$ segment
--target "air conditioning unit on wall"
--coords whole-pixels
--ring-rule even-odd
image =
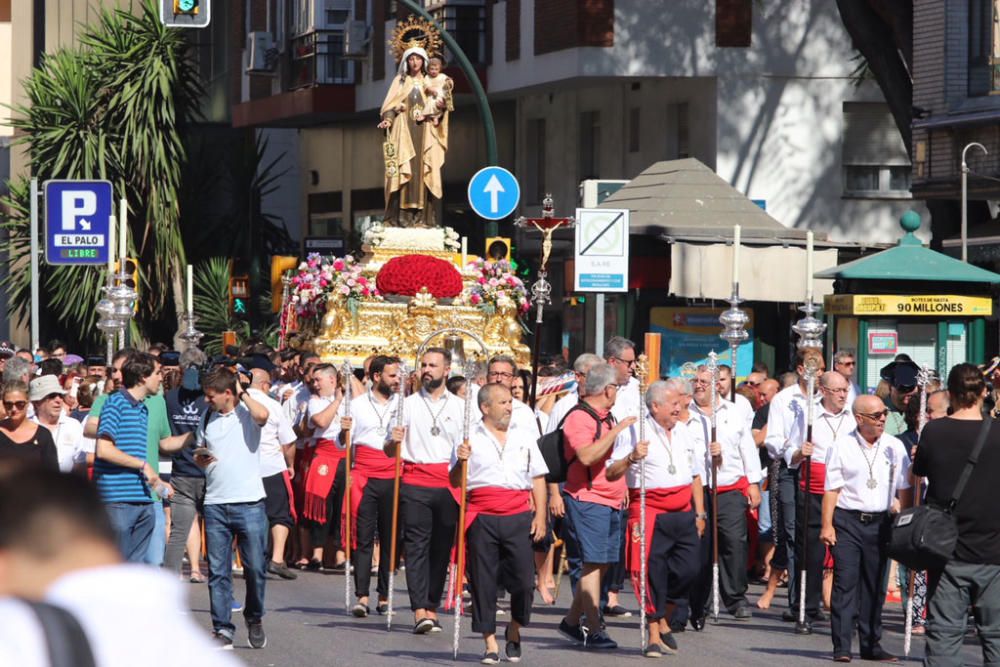
[[[367,57],[368,45],[370,41],[369,31],[369,27],[365,21],[351,20],[344,25],[344,41],[343,56],[352,59],[363,59]]]
[[[275,71],[278,60],[278,52],[270,32],[262,31],[253,31],[248,33],[246,49],[248,53],[247,73],[271,73]]]

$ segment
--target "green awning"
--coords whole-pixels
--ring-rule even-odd
[[[831,279],[921,281],[1000,284],[1000,274],[986,270],[925,247],[914,233],[921,225],[919,214],[912,210],[903,214],[899,223],[906,232],[895,247],[816,273],[815,278]]]

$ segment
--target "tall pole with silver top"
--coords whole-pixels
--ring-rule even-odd
[[[746,327],[750,319],[745,311],[738,307],[742,300],[739,296],[739,259],[741,235],[741,226],[735,225],[734,230],[732,276],[732,293],[728,301],[730,308],[723,313],[719,319],[724,328],[719,337],[728,343],[730,348],[731,374],[730,400],[735,403],[735,393],[737,381],[737,357],[739,345],[746,341],[749,337]]]
[[[721,457],[711,456],[711,493],[712,515],[712,555],[713,559],[712,574],[712,613],[714,622],[718,622],[720,597],[719,584],[718,526],[718,470]],[[709,360],[708,367],[711,376],[710,397],[711,414],[710,419],[711,430],[709,443],[707,449],[710,449],[712,443],[717,442],[717,426],[718,388],[719,372],[717,354],[712,350],[708,356]]]
[[[799,338],[796,346],[801,350],[814,350],[815,352],[806,356],[804,362],[807,387],[806,412],[806,435],[805,442],[812,442],[815,400],[815,385],[819,369],[817,356],[821,354],[823,337],[828,326],[814,316],[818,309],[813,302],[812,280],[812,262],[813,240],[812,231],[807,234],[807,250],[806,301],[799,309],[805,314],[792,328]],[[800,470],[804,470],[804,486],[805,484],[803,523],[804,536],[799,581],[799,603],[798,618],[795,630],[797,634],[812,634],[811,624],[806,621],[806,588],[808,564],[810,508],[811,456],[806,456],[801,461]]]
[[[402,468],[402,441],[397,446],[394,453],[394,486],[392,512],[389,563],[389,577],[386,622],[387,620],[387,631],[391,631],[392,623],[394,595],[394,580],[395,576],[398,532],[399,504],[400,483]],[[401,430],[404,426],[404,404],[409,377],[408,370],[404,364],[400,364],[399,379],[400,384],[397,392],[397,401],[395,419],[395,426]]]
[[[344,501],[345,512],[344,533],[345,568],[345,610],[351,614],[351,601],[352,555],[351,542],[352,538],[351,485],[351,470],[353,461],[352,452],[352,433],[353,427],[345,430],[344,436],[345,454]],[[349,360],[344,360],[341,369],[344,385],[343,394],[344,408],[343,413],[346,418],[351,419],[351,404],[353,396],[353,369]],[[334,520],[331,516],[329,520]]]
[[[640,581],[639,590],[640,630],[640,644],[643,654],[648,646],[648,638],[646,624],[647,585],[647,553],[646,548],[648,537],[646,533],[646,462],[644,456],[639,462],[640,514],[639,520],[640,536]],[[637,359],[635,374],[639,382],[640,396],[644,398],[649,382],[649,360],[646,354],[641,354]],[[643,443],[646,439],[645,417],[639,416],[638,441]]]

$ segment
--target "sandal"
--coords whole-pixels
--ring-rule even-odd
[[[190,583],[195,584],[202,584],[206,582],[207,578],[198,571],[192,571],[189,579]]]

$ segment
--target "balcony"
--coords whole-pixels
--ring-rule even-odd
[[[255,98],[234,106],[231,114],[234,127],[305,127],[332,122],[355,112],[355,91],[356,63],[343,57],[343,32],[339,30],[314,30],[290,39],[282,67],[283,92]]]
[[[332,84],[355,84],[355,63],[343,57],[344,35],[340,30],[316,30],[291,39],[290,48],[290,75],[288,88],[292,90],[308,86]]]

